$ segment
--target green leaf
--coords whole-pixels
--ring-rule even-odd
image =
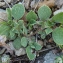
[[[52,28],[48,27],[50,28],[45,29],[45,31],[47,35],[51,33],[53,31]]]
[[[28,41],[26,37],[22,37],[21,40],[21,44],[24,48],[25,46],[26,48]]]
[[[31,10],[26,16],[26,18],[30,23],[32,20],[36,20],[38,18],[34,11]]]
[[[29,45],[26,49],[27,57],[28,55],[29,60],[31,60],[35,59],[36,56],[34,56],[36,55],[32,53],[32,50]]]
[[[32,19],[31,20],[29,23],[29,25],[33,25],[36,24],[36,20]]]
[[[15,33],[14,31],[10,30],[10,35],[9,35],[11,40],[14,40],[16,38]]]
[[[12,15],[14,18],[14,19],[18,20],[23,17],[24,13],[25,13],[25,9],[23,5],[21,4],[15,4],[12,8]]]
[[[8,38],[10,28],[9,25],[8,27],[6,22],[1,22],[0,25],[0,35],[6,35]]]
[[[23,24],[23,34],[26,34],[27,36],[27,30],[25,26]]]
[[[7,17],[8,15],[8,20],[11,20],[12,22],[12,18],[11,9],[7,8],[6,7]]]
[[[50,27],[48,21],[44,22],[44,28],[46,28]]]
[[[44,31],[40,31],[39,34],[40,34],[42,39],[45,39],[46,35],[46,32]]]
[[[59,45],[63,45],[63,28],[57,27],[59,28],[57,28],[52,32],[52,36],[55,43]]]
[[[52,21],[56,22],[57,23],[63,23],[63,12],[62,12],[60,13],[59,13],[55,15],[52,17]]]
[[[35,50],[39,50],[43,47],[41,45],[36,42],[34,42]]]
[[[21,27],[23,27],[24,21],[23,20],[19,20],[18,23]]]
[[[35,47],[33,43],[35,42],[29,41],[29,46],[34,49],[35,49]]]
[[[51,9],[47,6],[45,5],[41,7],[38,9],[38,15],[41,21],[42,20],[46,20],[50,17],[52,12],[51,13]]]
[[[13,42],[13,46],[14,46],[16,50],[17,48],[17,50],[21,48],[21,42],[20,38],[16,38]]]

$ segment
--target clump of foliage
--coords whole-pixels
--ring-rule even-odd
[[[40,34],[41,39],[45,39],[48,34],[52,33],[52,37],[54,41],[57,45],[62,46],[63,44],[62,40],[63,42],[63,12],[56,15],[51,18],[50,17],[52,13],[51,9],[47,6],[45,5],[39,8],[37,14],[32,10],[27,13],[26,18],[28,22],[25,22],[25,21],[21,19],[25,13],[25,7],[21,4],[15,4],[12,8],[12,9],[7,8],[6,10],[8,15],[8,21],[6,21],[0,22],[0,35],[5,35],[6,36],[8,40],[13,40],[13,46],[16,47],[14,48],[18,50],[19,49],[22,47],[25,48],[27,55],[30,60],[33,60],[36,56],[34,52],[35,51],[41,50],[42,46],[35,41],[37,40],[30,37],[34,36],[34,38],[37,38],[33,35]],[[33,30],[36,25],[38,26],[36,27],[37,29],[38,30],[34,31]],[[57,28],[56,24],[59,23],[60,24]],[[31,32],[33,32],[32,36],[31,33]],[[38,13],[38,17],[37,15]]]
[[[6,21],[0,22],[0,35],[5,35],[7,38],[7,40],[12,40],[13,41],[13,45],[16,50],[18,50],[22,47],[23,48],[25,48],[27,55],[30,60],[33,60],[36,56],[33,52],[33,50],[39,50],[43,47],[35,41],[31,40],[28,36],[28,33],[29,29],[27,29],[27,25],[28,26],[26,22],[26,26],[23,20],[21,19],[23,16],[25,12],[25,7],[21,4],[17,4],[13,6],[12,9],[7,8],[6,10],[7,12],[8,17],[8,21]],[[31,22],[33,19],[33,21],[37,19],[37,15],[32,11],[30,11],[27,15],[27,20],[29,20],[30,22],[28,23],[33,23]],[[31,14],[32,12],[32,16]]]

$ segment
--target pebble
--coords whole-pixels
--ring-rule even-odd
[[[59,13],[63,12],[63,9],[58,9],[60,10],[56,10],[53,14],[55,15]]]
[[[50,52],[46,54],[44,58],[44,62],[42,63],[54,63],[55,59],[57,55],[52,52],[54,51],[50,51]]]
[[[4,6],[5,4],[5,2],[0,2],[0,7]]]
[[[5,20],[7,20],[7,15],[6,10],[0,9],[0,19]]]
[[[24,5],[27,10],[29,7],[30,0],[24,0],[25,5],[24,3]]]
[[[19,56],[22,55],[26,54],[25,50],[23,49],[25,48],[20,48],[19,50],[15,50],[15,55]]]
[[[7,2],[7,3],[11,3],[13,1],[11,0],[3,0]]]
[[[0,0],[1,3],[2,0]]]
[[[6,36],[2,35],[2,37],[0,34],[0,43],[4,44],[7,39]]]
[[[59,7],[63,5],[63,0],[55,0],[55,5],[59,6]]]

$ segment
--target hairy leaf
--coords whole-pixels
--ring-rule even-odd
[[[8,38],[9,32],[10,27],[6,25],[8,24],[5,22],[1,22],[0,25],[0,35],[6,35]]]
[[[21,4],[15,4],[12,8],[12,15],[14,18],[14,19],[18,20],[23,17],[24,13],[25,13],[25,9],[23,5]]]
[[[26,19],[30,22],[37,19],[37,16],[34,11],[31,10],[26,16]]]
[[[26,52],[29,59],[31,60],[35,59],[36,56],[34,56],[36,55],[32,53],[32,50],[29,45],[26,49]]]
[[[46,29],[45,30],[45,31],[47,35],[51,33],[53,31],[52,28],[48,28]]]
[[[47,6],[45,5],[41,7],[38,9],[38,15],[41,21],[42,20],[47,20],[51,15],[51,9]]]
[[[58,27],[58,28],[55,29],[52,34],[53,39],[55,43],[59,45],[63,45],[63,28]]]
[[[12,22],[12,16],[11,9],[7,8],[6,10],[7,12],[8,20],[11,20]]]
[[[11,40],[14,40],[16,38],[14,30],[13,32],[11,29],[9,33],[11,34],[9,35]]]
[[[44,31],[40,31],[39,34],[40,34],[42,39],[45,39],[46,35],[46,32]]]
[[[28,41],[26,37],[22,37],[21,40],[21,44],[24,48],[25,46],[26,48]]]
[[[52,17],[52,21],[56,22],[57,23],[63,23],[63,12],[62,12],[60,13],[59,13],[55,15]]]
[[[25,26],[23,24],[23,34],[26,34],[27,36],[27,30]]]
[[[34,41],[35,50],[39,50],[43,47],[41,45],[35,42]]]
[[[14,49],[18,49],[17,50],[21,48],[21,42],[20,38],[16,38],[13,43],[13,46],[16,48]]]

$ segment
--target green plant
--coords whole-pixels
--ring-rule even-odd
[[[37,14],[33,11],[31,9],[31,11],[27,13],[26,18],[28,22],[25,22],[25,21],[21,19],[25,13],[25,9],[23,5],[21,4],[17,4],[13,6],[12,9],[7,8],[6,10],[8,15],[8,21],[6,21],[0,22],[0,35],[5,35],[7,38],[7,40],[12,40],[13,42],[13,44],[14,48],[18,50],[19,49],[22,47],[23,48],[25,48],[27,55],[30,60],[33,60],[36,56],[35,51],[37,51],[41,49],[43,47],[41,45],[37,43],[36,38],[35,40],[36,36],[34,35],[39,34],[40,34],[41,39],[45,39],[47,35],[52,34],[52,37],[54,41],[57,45],[62,46],[63,44],[62,40],[63,42],[63,33],[62,35],[63,31],[63,21],[62,23],[63,19],[62,16],[63,18],[63,13],[60,13],[56,15],[51,18],[50,19],[51,13],[51,9],[47,6],[46,5],[39,8]],[[61,25],[57,26],[55,25],[59,23],[59,24]]]
[[[38,10],[38,15],[40,19],[41,20],[43,21],[39,23],[39,26],[40,24],[43,29],[38,33],[41,34],[42,39],[44,39],[48,34],[52,33],[52,37],[54,41],[58,46],[59,44],[60,49],[61,48],[63,47],[63,12],[59,13],[56,15],[52,16],[52,18],[48,18],[51,16],[51,12],[50,8],[48,8],[47,6],[43,6],[39,8],[41,9]],[[59,24],[59,26],[56,26],[56,24]],[[46,11],[46,9],[47,9],[47,10]],[[42,11],[43,11],[43,12],[42,13]],[[44,11],[45,11],[45,12],[44,13]],[[43,14],[44,14],[44,15],[43,16]],[[43,31],[42,32],[42,30],[43,30]]]
[[[29,29],[26,28],[31,26],[30,25],[34,24],[37,18],[37,15],[33,12],[35,11],[30,11],[27,15],[27,17],[26,17],[29,22],[28,24],[24,22],[21,18],[22,18],[25,12],[25,9],[23,5],[21,4],[17,4],[13,6],[12,9],[7,8],[6,10],[8,17],[8,21],[6,21],[0,22],[0,35],[5,35],[7,38],[7,40],[11,40],[14,42],[12,42],[15,49],[18,50],[22,47],[23,48],[25,48],[27,55],[30,60],[32,60],[36,57],[36,53],[35,55],[33,51],[38,50],[39,50],[43,47],[41,45],[32,40],[27,36],[29,36],[28,33]],[[34,23],[31,22],[32,20],[33,22]],[[32,15],[31,16],[31,14],[32,14]],[[25,24],[26,24],[26,25],[25,26]]]

